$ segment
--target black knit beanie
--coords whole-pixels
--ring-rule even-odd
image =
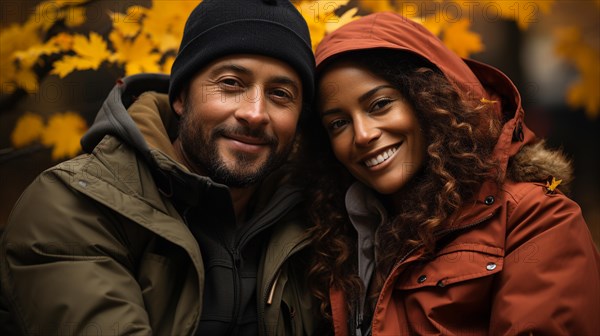
[[[171,70],[169,97],[171,106],[185,84],[206,65],[217,58],[233,54],[256,54],[276,58],[290,65],[298,74],[302,81],[305,106],[312,103],[314,92],[314,72],[315,64],[308,27],[304,19],[295,7],[287,0],[204,0],[192,11],[186,23],[179,51]]]

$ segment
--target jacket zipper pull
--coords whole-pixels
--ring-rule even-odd
[[[363,319],[362,312],[360,312],[360,308],[357,307],[356,309],[355,328],[355,335],[358,336],[362,336],[362,327]]]
[[[266,304],[269,305],[273,304],[272,303],[275,290],[277,284],[281,271],[281,269],[279,269],[276,274],[275,277],[274,281],[270,289]]]
[[[232,253],[232,255],[235,267],[238,269],[240,269],[241,261],[240,255],[238,250],[234,248],[231,253]]]

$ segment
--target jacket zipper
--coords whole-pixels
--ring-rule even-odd
[[[230,251],[233,261],[233,267],[234,289],[234,297],[236,301],[233,308],[232,317],[232,321],[235,323],[232,323],[227,333],[228,335],[232,335],[235,328],[237,324],[239,317],[239,313],[241,302],[241,288],[239,276],[239,270],[241,262],[240,254],[238,248],[232,248]]]
[[[233,273],[235,281],[234,290],[234,295],[236,302],[233,312],[233,317],[235,321],[239,318],[240,294],[240,280],[238,274],[241,260],[239,250],[244,247],[247,242],[271,225],[275,221],[283,217],[301,201],[301,197],[290,197],[300,192],[295,189],[289,189],[275,200],[275,204],[271,204],[268,208],[263,209],[259,215],[252,222],[245,224],[251,227],[257,222],[261,222],[261,224],[253,229],[244,232],[236,242],[230,252],[234,262],[233,269]],[[233,324],[229,329],[227,334],[232,334],[234,327]],[[288,256],[296,252],[295,247]],[[260,326],[263,313],[258,320]],[[279,267],[276,275],[279,276]],[[270,282],[275,281],[273,278]],[[288,258],[287,256],[284,261]]]
[[[257,221],[262,223],[253,230],[248,230],[242,233],[242,234],[237,241],[237,247],[242,248],[250,240],[265,229],[270,226],[271,223],[283,217],[301,201],[301,197],[292,198],[291,196],[300,192],[294,189],[285,191],[285,193],[279,196],[275,204],[261,211],[262,216],[255,218],[252,222],[245,224],[249,227],[252,227]]]

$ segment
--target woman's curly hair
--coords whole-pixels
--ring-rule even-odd
[[[458,89],[431,63],[412,54],[386,50],[370,50],[344,54],[342,59],[348,59],[394,85],[411,104],[420,123],[426,142],[427,157],[421,169],[401,191],[405,197],[392,209],[384,196],[380,194],[383,204],[387,204],[391,219],[377,229],[375,243],[377,262],[370,299],[373,305],[385,279],[396,262],[410,250],[422,246],[429,257],[435,251],[436,243],[436,233],[443,229],[449,217],[474,196],[485,179],[499,179],[497,165],[491,155],[500,132],[500,120],[477,100],[467,98],[468,87],[462,87]],[[354,179],[341,164],[336,161],[318,113],[313,112],[309,130],[304,141],[306,159],[311,164],[303,169],[308,189],[309,213],[314,226],[310,233],[315,253],[308,276],[309,284],[315,296],[322,302],[321,309],[325,316],[330,317],[329,290],[332,286],[345,292],[351,310],[352,303],[365,288],[357,275],[357,240],[356,233],[348,218],[344,203],[344,194]]]

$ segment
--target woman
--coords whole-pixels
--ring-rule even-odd
[[[591,335],[600,334],[597,314],[600,309],[600,258],[577,204],[561,193],[571,178],[571,165],[560,152],[549,150],[525,125],[519,92],[505,75],[490,66],[457,57],[420,25],[393,13],[376,13],[351,22],[326,37],[316,50],[320,96],[313,123],[310,152],[316,155],[312,217],[316,225],[312,233],[316,256],[308,277],[315,294],[322,302],[321,311],[331,319],[336,334],[383,335],[428,334],[460,335],[499,334],[553,334]]]

